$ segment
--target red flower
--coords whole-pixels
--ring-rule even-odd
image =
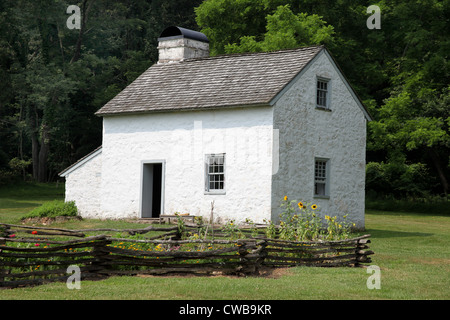
[[[37,247],[41,245],[38,243],[35,244],[36,248]]]
[[[37,234],[38,232],[34,230],[34,231],[31,232],[31,234]]]
[[[14,234],[9,235],[10,238],[13,238],[17,235]]]

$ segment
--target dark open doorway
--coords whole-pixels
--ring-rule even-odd
[[[153,162],[151,163],[143,163],[142,174],[141,216],[143,218],[155,218],[159,217],[162,212],[163,178],[163,162]]]

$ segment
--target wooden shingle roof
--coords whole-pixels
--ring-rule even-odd
[[[102,107],[96,114],[102,116],[128,113],[174,111],[253,105],[262,105],[267,104],[324,48],[322,45],[302,48],[263,53],[225,55],[213,57],[186,60],[175,63],[155,64],[148,69],[114,98]]]

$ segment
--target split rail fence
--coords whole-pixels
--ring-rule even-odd
[[[95,229],[73,230],[5,224],[0,224],[0,287],[9,288],[47,283],[57,281],[66,281],[71,274],[67,272],[69,266],[76,265],[81,272],[81,279],[100,279],[115,275],[160,275],[172,273],[186,273],[198,275],[226,274],[243,275],[257,275],[262,268],[270,268],[300,266],[335,267],[343,266],[356,267],[371,262],[370,255],[374,253],[368,247],[370,234],[340,241],[290,241],[260,237],[233,240],[209,239],[183,240],[177,226],[171,227],[148,226],[142,229]],[[115,237],[106,234],[91,235],[99,232],[128,233],[128,237]],[[144,237],[148,232],[164,232],[152,237]]]

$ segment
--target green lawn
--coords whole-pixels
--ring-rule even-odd
[[[239,277],[114,277],[100,281],[83,281],[80,290],[68,290],[65,283],[55,283],[36,287],[4,290],[0,290],[0,299],[126,299],[130,300],[149,299],[228,299],[236,300],[249,299],[321,299],[450,299],[450,251],[448,247],[450,240],[450,217],[443,215],[391,212],[368,210],[366,217],[366,232],[372,235],[370,247],[376,254],[372,256],[373,264],[381,267],[381,289],[369,290],[366,285],[369,275],[364,268],[316,268],[300,267],[280,270],[271,276],[237,278]],[[43,202],[56,198],[61,199],[63,187],[42,185],[31,188],[32,193],[25,190],[13,192],[0,189],[0,222],[18,223],[20,216]],[[93,226],[105,225],[119,227],[127,227],[134,224],[128,222],[89,220],[84,220],[57,225],[69,228],[85,228]],[[42,187],[42,193],[35,190]]]

